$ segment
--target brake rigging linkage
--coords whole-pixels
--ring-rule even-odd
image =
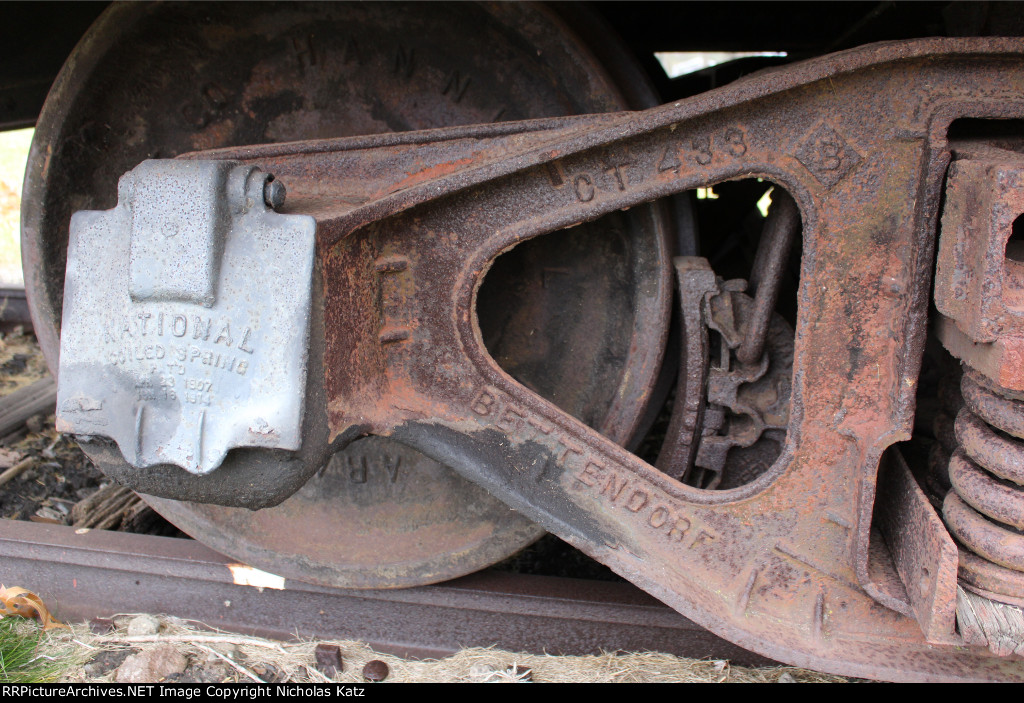
[[[788,256],[799,231],[799,210],[790,196],[780,189],[775,189],[748,283],[741,280],[721,281],[704,258],[679,256],[674,262],[678,283],[683,336],[678,386],[666,435],[655,465],[668,475],[701,489],[734,488],[754,480],[770,467],[781,451],[789,418],[794,333],[788,324],[774,313]],[[730,451],[735,448],[750,448],[757,445],[759,449],[742,455]],[[710,331],[717,333],[718,349],[714,354]]]
[[[311,316],[298,309],[291,315],[291,342],[323,323],[327,426],[338,444],[365,433],[390,436],[441,461],[691,618],[744,647],[787,662],[848,674],[899,680],[1024,680],[1024,661],[994,656],[956,632],[957,547],[891,445],[910,436],[927,316],[931,262],[948,155],[947,129],[957,117],[1024,117],[1024,43],[1013,39],[928,40],[864,47],[741,81],[708,94],[644,112],[422,133],[392,140],[355,139],[222,149],[187,156],[200,163],[215,159],[256,166],[287,184],[290,198],[281,215],[306,214],[316,219],[316,274],[323,278]],[[516,382],[498,367],[482,345],[474,308],[476,292],[493,259],[523,240],[665,196],[727,180],[760,176],[790,193],[800,216],[803,244],[788,409],[785,445],[770,469],[732,490],[707,491],[664,474]],[[719,337],[689,340],[684,369],[708,368],[706,419],[693,423],[685,462],[665,462],[680,477],[701,453],[694,431],[715,428],[714,373],[725,370],[720,391],[740,399],[765,364],[785,363],[769,317],[763,352],[756,353],[772,287],[759,272],[753,300],[692,258],[677,263],[689,322],[701,320]],[[258,454],[269,440],[258,403],[240,425],[210,429],[224,447],[243,439]],[[303,224],[244,209],[234,216],[261,223],[253,244],[279,242],[276,232]],[[190,451],[192,435],[163,427],[185,467],[207,469]],[[380,189],[366,188],[387,173],[406,173],[410,147],[425,172]],[[270,383],[256,373],[238,388],[297,397],[302,388]],[[68,398],[79,413],[105,413],[107,406],[88,392]],[[888,546],[871,538],[876,482],[880,475],[879,507]],[[360,203],[323,197],[351,188],[373,194]],[[961,267],[971,282],[988,278],[977,258]],[[1013,390],[1013,364],[1003,364],[993,378]],[[710,457],[695,484],[720,483]],[[135,451],[148,462],[166,449],[149,441]],[[224,480],[222,501],[237,500],[237,484]],[[683,403],[704,403],[702,379]],[[988,344],[1005,356],[1013,350],[1001,336]],[[216,478],[219,469],[187,479],[200,484]],[[98,364],[81,377],[109,378]],[[116,429],[129,439],[133,425],[123,418]],[[944,337],[947,348],[963,359],[969,354]],[[991,300],[991,288],[975,286],[982,302]],[[266,330],[253,330],[254,339],[274,340]],[[954,172],[946,202],[957,198]],[[944,273],[941,251],[936,304]],[[160,235],[143,221],[140,233]]]

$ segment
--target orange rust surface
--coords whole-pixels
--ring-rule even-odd
[[[406,172],[407,176],[388,188],[387,193],[398,191],[440,177],[449,175],[458,171],[474,162],[474,157],[468,156],[456,160],[425,167],[421,171],[411,172]]]

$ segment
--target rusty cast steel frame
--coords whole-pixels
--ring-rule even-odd
[[[755,76],[691,99],[642,112],[374,137],[215,150],[191,155],[197,158],[229,158],[256,163],[288,184],[286,210],[315,216],[324,289],[328,413],[334,437],[368,433],[391,436],[438,459],[692,619],[745,648],[794,664],[855,675],[896,680],[1024,679],[1024,663],[964,646],[955,631],[955,564],[949,564],[947,535],[927,533],[914,563],[923,565],[921,582],[905,590],[888,555],[870,535],[876,478],[886,448],[910,436],[927,320],[939,205],[948,161],[947,130],[955,118],[1024,118],[1024,42],[1006,39],[935,39],[868,46]],[[486,354],[475,319],[474,297],[493,259],[522,240],[668,195],[734,178],[769,179],[790,193],[800,209],[803,231],[791,418],[785,451],[768,473],[749,485],[726,491],[700,491],[675,481],[516,383]],[[906,519],[903,530],[943,531],[939,522]],[[913,614],[928,625],[929,643]]]

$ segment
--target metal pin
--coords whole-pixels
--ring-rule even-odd
[[[286,197],[286,189],[284,184],[270,176],[264,184],[264,200],[267,206],[273,209],[280,208],[284,204]]]

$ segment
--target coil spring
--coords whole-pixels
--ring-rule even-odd
[[[966,369],[961,384],[964,405],[956,416],[955,432],[958,445],[949,461],[949,479],[952,487],[943,504],[943,514],[950,531],[969,552],[961,550],[960,581],[971,590],[992,599],[1016,605],[1024,605],[1024,397],[1002,389],[972,370]]]

